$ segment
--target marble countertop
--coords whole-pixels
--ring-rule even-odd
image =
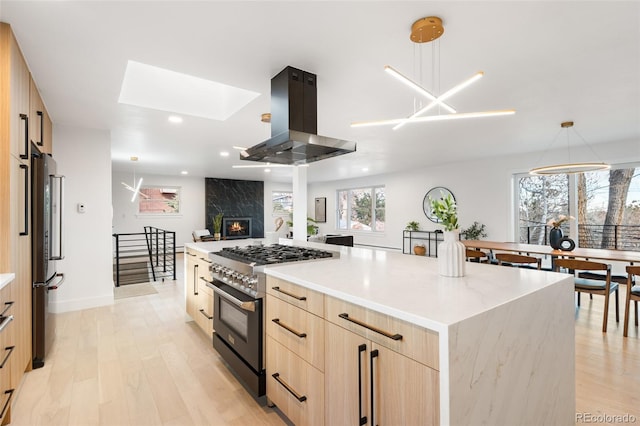
[[[272,265],[265,268],[265,273],[382,313],[437,331],[445,331],[449,326],[504,304],[565,280],[570,283],[571,277],[565,274],[467,262],[465,276],[460,278],[441,277],[437,271],[437,259],[388,251],[295,241],[290,244],[301,245],[340,251],[340,258]]]
[[[1,274],[0,275],[0,289],[4,288],[7,285],[12,282],[15,278],[15,274],[13,273],[3,273]]]

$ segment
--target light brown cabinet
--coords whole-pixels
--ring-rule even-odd
[[[267,277],[266,330],[267,397],[296,425],[357,425],[361,424],[428,425],[439,425],[439,337],[437,333],[389,316],[323,294],[274,277]]]
[[[185,284],[187,292],[186,297],[186,311],[201,329],[210,337],[213,331],[213,290],[206,285],[209,275],[209,266],[211,263],[203,253],[195,249],[187,248],[185,252],[187,261],[187,267]]]
[[[326,326],[325,354],[326,358],[325,380],[326,424],[382,424],[405,425],[439,425],[439,375],[438,371],[364,337],[370,330],[364,326],[361,333],[357,333],[328,322]],[[396,337],[401,334],[393,332],[387,334]]]
[[[15,350],[16,346],[15,341],[14,322],[15,314],[14,310],[15,306],[12,290],[14,288],[13,283],[10,283],[0,290],[0,391],[0,424],[7,424],[10,420],[10,403],[13,397],[17,385],[14,381],[12,367],[15,356]]]
[[[52,125],[51,120],[33,78],[30,78],[30,83],[29,122],[29,139],[41,152],[48,153],[52,153]]]
[[[324,425],[325,353],[324,344],[325,340],[324,295],[288,282],[268,277],[267,282],[266,317],[266,328],[267,340],[266,344],[267,398],[274,404],[296,425]]]
[[[31,333],[31,277],[30,156],[30,94],[31,88],[30,73],[16,40],[8,24],[0,23],[0,272],[12,272],[16,275],[14,281],[4,289],[3,299],[8,291],[13,302],[9,309],[12,320],[3,333],[2,340],[3,359],[7,360],[2,369],[2,380],[1,389],[17,389],[25,371],[31,369],[32,356]],[[1,400],[0,407],[4,413],[1,423],[6,423],[10,418],[10,404],[4,405],[12,394],[0,393]]]

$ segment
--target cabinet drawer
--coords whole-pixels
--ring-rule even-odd
[[[417,361],[434,369],[439,370],[438,350],[439,352],[438,333],[380,313],[327,296],[325,300],[326,319],[331,322]]]
[[[320,370],[324,372],[324,319],[312,314],[268,294],[266,308],[266,333],[296,354]]]
[[[267,335],[267,396],[288,418],[294,424],[298,426],[309,425],[324,425],[324,377],[322,373]]]
[[[195,318],[196,322],[203,331],[209,336],[211,336],[213,329],[213,312],[214,300],[212,295],[205,293],[200,293],[197,297],[196,314]]]
[[[292,283],[273,277],[267,277],[267,293],[323,318],[324,312],[324,295],[314,291]]]

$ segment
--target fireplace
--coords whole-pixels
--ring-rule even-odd
[[[252,219],[247,217],[243,217],[239,218],[223,218],[223,225],[222,229],[223,233],[222,237],[225,239],[232,239],[249,238],[252,236],[251,227],[251,223]]]

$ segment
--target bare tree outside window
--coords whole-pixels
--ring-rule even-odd
[[[548,227],[545,226],[549,219],[562,214],[576,216],[578,223],[578,243],[580,247],[634,250],[640,250],[640,168],[616,168],[606,171],[589,172],[576,175],[576,195],[569,193],[569,175],[537,176],[522,175],[517,177],[518,185],[520,242],[527,242],[537,244],[545,244]],[[569,201],[573,196],[577,196],[577,212],[569,211]],[[564,230],[568,233],[568,227]]]

